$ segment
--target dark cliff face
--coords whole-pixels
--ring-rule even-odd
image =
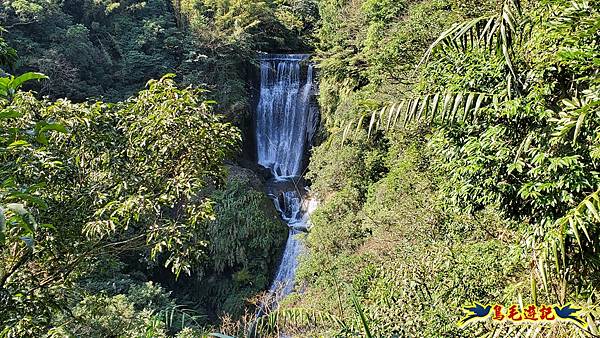
[[[239,153],[235,159],[235,162],[243,167],[248,168],[264,176],[256,164],[257,163],[256,150],[256,135],[255,131],[256,127],[255,112],[259,97],[260,89],[260,68],[259,63],[254,59],[250,58],[243,64],[246,96],[246,104],[243,112],[235,111],[228,112],[235,119],[231,121],[240,129],[242,136],[242,142]]]

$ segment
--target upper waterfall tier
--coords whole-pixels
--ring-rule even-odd
[[[257,109],[257,141],[258,163],[263,166],[270,169],[277,178],[293,177],[301,175],[303,160],[307,143],[312,136],[316,126],[317,113],[315,109],[311,109],[310,103],[313,92],[313,85],[314,69],[308,60],[310,56],[305,54],[271,54],[261,57],[261,86],[259,103]]]

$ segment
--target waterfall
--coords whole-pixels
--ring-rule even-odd
[[[307,142],[314,132],[316,117],[316,110],[311,108],[310,102],[313,91],[314,68],[308,61],[310,55],[300,54],[290,54],[288,55],[266,55],[261,60],[261,77],[260,98],[257,109],[256,128],[258,159],[259,164],[270,169],[276,178],[283,179],[299,176],[301,173]]]
[[[305,189],[302,183],[301,176],[305,165],[304,160],[318,123],[318,111],[313,103],[314,87],[314,69],[307,54],[271,54],[261,57],[261,76],[260,97],[256,113],[256,131],[258,163],[272,172],[274,179],[268,183],[268,192],[282,218],[289,225],[289,234],[280,264],[270,289],[273,305],[293,290],[297,259],[302,250],[302,244],[296,239],[296,235],[307,230],[309,201],[305,200]]]

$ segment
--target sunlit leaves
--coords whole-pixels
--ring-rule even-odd
[[[432,43],[421,60],[420,64],[427,62],[430,58],[435,50],[441,50],[450,49],[465,52],[470,48],[483,48],[503,55],[506,65],[510,72],[511,78],[508,79],[509,87],[511,81],[517,81],[517,75],[513,63],[513,44],[518,40],[523,40],[517,35],[525,33],[523,25],[525,23],[520,21],[520,13],[521,11],[520,0],[505,0],[499,15],[477,18],[464,22],[455,24],[450,28],[442,33],[437,40]]]
[[[598,92],[594,92],[590,90],[585,90],[582,97],[575,97],[571,99],[564,99],[562,102],[564,109],[558,113],[558,118],[554,118],[549,121],[553,122],[556,126],[552,136],[556,139],[553,141],[558,142],[566,137],[573,129],[572,139],[572,143],[576,144],[584,126],[585,126],[588,118],[596,118],[600,113],[600,99],[598,96]]]
[[[587,196],[584,200],[580,202],[578,206],[569,211],[565,216],[556,221],[556,227],[560,229],[565,227],[568,223],[568,228],[576,238],[579,246],[582,247],[581,237],[579,231],[583,232],[586,240],[591,242],[595,240],[588,234],[593,233],[588,227],[592,226],[596,227],[600,222],[600,216],[599,212],[600,208],[600,190],[596,190],[595,192]]]
[[[0,287],[9,290],[11,314],[0,312],[0,320],[9,324],[19,320],[21,313],[34,303],[40,308],[31,310],[43,317],[56,306],[45,297],[62,302],[64,297],[55,296],[79,274],[89,268],[83,262],[93,261],[98,253],[108,254],[129,251],[150,251],[148,258],[164,263],[177,274],[191,271],[205,256],[207,243],[202,225],[214,217],[209,199],[200,195],[201,188],[219,186],[224,176],[223,161],[233,154],[240,140],[237,129],[210,110],[211,101],[204,102],[204,91],[191,88],[180,89],[169,75],[162,79],[149,82],[148,89],[124,103],[110,104],[99,102],[72,103],[66,99],[53,102],[35,99],[32,94],[15,91],[9,100],[0,100],[0,169],[3,179],[0,185],[1,230],[0,235],[0,255],[10,271],[6,276],[0,270]],[[36,288],[44,286],[44,292],[25,301],[19,298],[23,287]],[[18,78],[4,78],[4,84],[17,88],[28,79],[42,78],[36,74]]]
[[[33,72],[29,72],[23,74],[16,77],[12,75],[5,77],[0,77],[0,98],[8,99],[10,100],[14,96],[16,92],[25,82],[33,80],[39,80],[48,78],[44,74]]]
[[[390,131],[396,128],[405,128],[411,124],[423,123],[427,124],[438,123],[442,125],[460,122],[469,123],[476,119],[483,104],[489,104],[498,97],[483,93],[459,93],[447,92],[445,93],[437,93],[411,99],[404,99],[396,103],[387,104],[382,108],[372,110],[370,115],[363,115],[349,122],[342,126],[343,129],[342,140],[346,140],[353,132],[354,128],[358,129],[363,127],[363,121],[368,117],[368,135],[370,136],[378,129]]]
[[[123,105],[99,108],[108,110],[102,118],[86,119],[76,115],[65,117],[75,139],[81,140],[83,147],[70,149],[66,142],[64,150],[73,157],[78,159],[78,171],[87,173],[89,180],[83,182],[85,189],[89,189],[89,195],[99,197],[92,204],[95,208],[94,214],[86,216],[83,231],[91,239],[102,239],[132,231],[142,235],[150,248],[153,259],[163,254],[166,262],[177,274],[181,271],[190,272],[192,263],[200,257],[205,247],[199,226],[213,215],[209,201],[195,196],[205,186],[219,183],[223,178],[222,162],[232,153],[239,141],[237,130],[228,123],[221,122],[221,117],[211,112],[208,107],[213,103],[202,101],[203,91],[189,88],[180,90],[172,79],[173,75],[168,75],[159,80],[150,81],[147,89]],[[53,128],[52,124],[41,128]],[[97,114],[93,108],[90,113]]]

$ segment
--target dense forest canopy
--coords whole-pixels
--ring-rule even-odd
[[[453,337],[494,336],[594,337],[600,335],[600,245],[600,109],[600,2],[596,0],[262,0],[124,0],[5,0],[0,6],[0,285],[0,337],[200,337],[215,331],[235,337],[278,336]],[[305,177],[319,206],[310,217],[311,231],[300,236],[305,246],[298,269],[296,288],[276,309],[257,318],[256,309],[275,272],[287,231],[265,193],[265,172],[252,163],[252,112],[256,103],[260,54],[265,53],[312,53],[317,70],[321,124]],[[461,327],[464,306],[475,303],[520,310],[554,305],[553,314],[569,303],[579,308],[579,321],[516,325],[487,319]]]

